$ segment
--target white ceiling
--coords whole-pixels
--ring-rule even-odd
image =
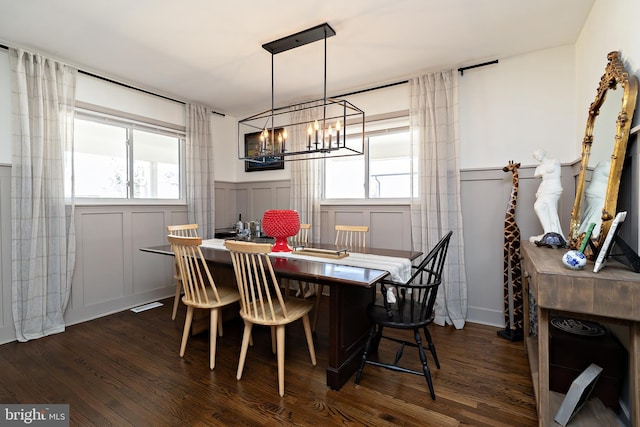
[[[595,0],[242,0],[230,1],[200,0],[0,0],[0,43],[39,52],[86,71],[181,100],[202,103],[219,112],[241,117],[271,108],[271,55],[260,45],[326,22],[336,30],[336,36],[327,39],[327,96],[335,95],[403,80],[425,72],[470,65],[575,42]],[[324,47],[322,41],[274,55],[276,107],[300,101],[322,98]]]

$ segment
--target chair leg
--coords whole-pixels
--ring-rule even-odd
[[[217,314],[218,320],[217,324],[218,326],[218,336],[222,337],[223,335],[223,328],[222,315],[222,311],[223,310],[219,309]]]
[[[217,331],[220,309],[211,309],[210,314],[210,369],[213,370],[215,366],[216,343],[217,335]]]
[[[276,327],[277,345],[277,354],[278,376],[278,381],[279,393],[280,397],[284,397],[284,367],[285,335],[285,325],[279,325]]]
[[[272,326],[271,329],[271,335],[272,349],[272,353],[275,354],[276,354],[277,350],[277,343],[276,330],[276,326]]]
[[[419,329],[414,329],[414,335],[418,350],[420,359],[422,363],[423,369],[423,373],[427,382],[430,392],[431,399],[434,400],[436,399],[430,370],[427,364],[427,361],[423,346],[422,345],[422,340],[420,334]]]
[[[317,285],[316,294],[316,299],[314,303],[313,313],[313,324],[312,331],[315,332],[316,330],[318,318],[319,311],[319,307],[321,300],[321,298],[323,293],[324,285],[319,284],[321,285]]]
[[[180,279],[176,279],[176,291],[174,299],[172,314],[172,320],[175,320],[177,313],[180,297],[180,296],[182,289],[182,283]]]
[[[186,315],[181,344],[180,351],[180,357],[183,357],[185,352],[186,346],[190,331],[194,311],[194,307],[188,305]]]
[[[440,369],[440,364],[437,355],[435,347],[435,344],[434,344],[430,334],[426,326],[423,327],[424,332],[428,345],[430,351],[434,359],[437,368]]]
[[[253,324],[245,320],[244,323],[244,329],[241,350],[236,378],[239,380],[241,379],[246,358],[247,351],[249,343],[251,336],[251,332]]]
[[[370,349],[370,353],[377,353],[378,349],[382,336],[383,326],[379,326],[374,334],[371,347]],[[375,324],[373,327],[375,328]]]
[[[305,334],[306,338],[311,359],[312,365],[315,366],[316,364],[316,357],[311,327],[308,314],[305,314],[302,318]]]
[[[363,354],[361,360],[360,365],[356,373],[355,384],[359,384],[363,370],[367,360],[368,355],[376,329],[375,323],[373,324],[370,329],[369,335],[368,335]]]

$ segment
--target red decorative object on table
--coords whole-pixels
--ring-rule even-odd
[[[262,228],[265,234],[275,238],[275,243],[272,248],[272,252],[291,252],[292,248],[288,245],[287,238],[297,234],[300,228],[300,220],[297,211],[293,210],[266,210],[263,216],[262,223]]]

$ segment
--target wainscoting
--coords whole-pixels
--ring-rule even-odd
[[[64,318],[68,324],[79,323],[173,295],[175,289],[173,281],[173,266],[170,258],[138,251],[142,247],[166,244],[166,225],[187,223],[186,205],[93,205],[76,207],[77,245],[77,258],[70,303]],[[496,326],[503,326],[503,297],[502,254],[504,217],[512,185],[512,176],[499,169],[462,171],[461,186],[468,296],[467,321]],[[333,242],[335,224],[361,224],[370,226],[369,246],[402,249],[411,249],[410,208],[408,203],[391,204],[324,204],[322,208],[320,237],[322,242]],[[216,182],[216,228],[230,227],[241,213],[243,220],[261,219],[264,209],[289,209],[290,184],[288,180],[234,183]],[[15,340],[11,303],[11,262],[10,165],[0,166],[0,275],[2,282],[0,313],[0,344]],[[534,167],[522,167],[520,171],[520,187],[516,217],[524,240],[542,231],[533,209],[539,179],[533,177]],[[561,200],[559,210],[564,230],[568,229],[577,172],[574,166],[563,166],[564,196]]]

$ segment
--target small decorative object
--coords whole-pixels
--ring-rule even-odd
[[[533,236],[530,237],[530,242],[541,240],[544,234],[554,232],[564,237],[561,230],[561,226],[558,215],[558,202],[563,191],[561,179],[561,165],[558,159],[548,157],[546,151],[542,149],[536,149],[533,154],[534,158],[541,163],[535,170],[534,177],[540,177],[542,180],[536,193],[536,200],[534,204],[534,210],[539,219],[543,229],[543,235]]]
[[[587,260],[586,256],[581,252],[577,250],[570,250],[563,255],[562,260],[563,264],[568,268],[574,270],[581,270],[586,266]]]
[[[272,248],[272,252],[291,252],[292,248],[288,245],[287,238],[296,235],[300,228],[300,220],[297,211],[293,210],[266,210],[263,216],[262,223],[262,230],[267,235],[275,238],[275,243]]]
[[[595,263],[593,272],[596,273],[601,270],[604,266],[610,253],[617,230],[620,225],[626,219],[627,211],[618,212],[614,219],[614,220],[602,245],[599,253]]]
[[[578,412],[587,401],[603,369],[597,365],[593,363],[582,372],[572,383],[554,419],[560,426],[566,426],[569,422]]]
[[[302,246],[303,247],[295,247],[294,252],[298,254],[328,258],[339,259],[349,256],[347,249],[333,250],[306,247]]]
[[[549,247],[556,249],[558,248],[562,248],[566,246],[566,242],[562,235],[554,232],[550,232],[543,235],[540,240],[536,240],[534,243],[538,246],[542,246]]]

